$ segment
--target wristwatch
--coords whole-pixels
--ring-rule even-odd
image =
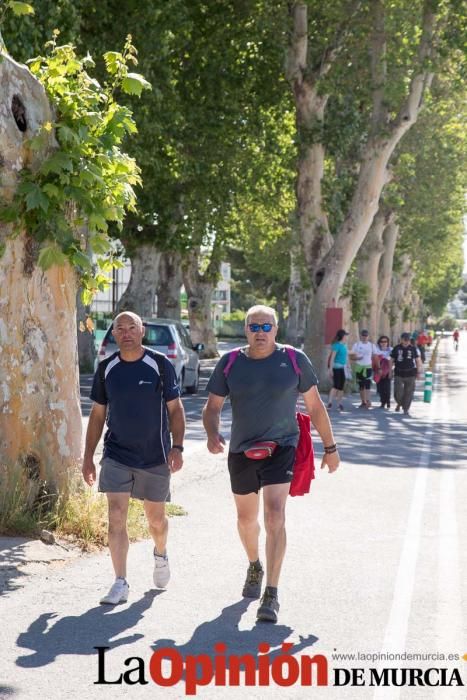
[[[176,444],[172,445],[172,449],[176,449],[182,452],[184,451],[184,447],[181,445],[174,445]]]

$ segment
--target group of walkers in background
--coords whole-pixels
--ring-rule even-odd
[[[399,342],[392,348],[390,338],[386,335],[381,335],[375,344],[371,341],[369,331],[365,329],[360,331],[360,340],[354,343],[349,353],[346,339],[349,334],[345,329],[339,329],[332,343],[328,361],[328,369],[332,384],[328,402],[328,409],[332,408],[335,400],[339,410],[344,411],[343,398],[346,379],[352,379],[352,371],[350,363],[354,363],[355,379],[358,385],[361,401],[359,409],[371,409],[371,393],[372,379],[375,381],[381,409],[391,408],[391,379],[394,378],[394,396],[396,412],[403,411],[404,415],[408,415],[415,389],[416,379],[420,376],[426,357],[426,348],[431,345],[432,337],[424,331],[412,334],[405,332],[401,334]]]

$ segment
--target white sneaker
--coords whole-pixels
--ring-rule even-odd
[[[167,555],[158,555],[154,549],[154,563],[153,580],[156,588],[165,588],[170,580],[170,572],[169,563]]]
[[[129,592],[129,586],[125,579],[117,578],[107,594],[100,601],[101,604],[106,604],[115,605],[119,603],[126,602],[128,598]]]

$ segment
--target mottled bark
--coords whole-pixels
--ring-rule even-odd
[[[352,263],[367,234],[369,228],[378,209],[380,196],[388,176],[387,165],[392,154],[403,136],[416,121],[421,108],[424,92],[431,82],[432,75],[429,71],[428,59],[432,50],[435,19],[431,3],[427,0],[423,21],[423,30],[419,45],[417,65],[413,73],[407,97],[395,119],[389,123],[377,123],[372,119],[372,133],[364,150],[357,184],[348,213],[340,229],[334,238],[332,247],[320,266],[320,276],[310,309],[310,316],[313,322],[309,324],[304,348],[313,358],[317,366],[319,376],[324,378],[326,371],[326,354],[323,347],[325,310],[339,297],[339,293]],[[380,95],[381,89],[380,81],[383,74],[380,70],[373,78],[374,100],[374,108],[379,114],[383,114]],[[372,50],[378,52],[378,60],[372,60],[372,65],[376,66],[380,60],[384,60],[385,47],[374,41]],[[374,10],[383,13],[383,5],[379,0],[375,0]],[[375,24],[375,31],[381,38],[381,21]]]
[[[119,300],[117,307],[117,312],[128,311],[132,311],[144,318],[149,318],[154,316],[155,297],[158,285],[159,265],[161,253],[155,246],[149,243],[143,243],[137,247],[129,246],[126,252],[131,262],[131,271],[129,283],[127,288]]]
[[[205,273],[201,274],[199,270],[200,266],[199,249],[193,249],[183,261],[183,279],[186,292],[191,337],[194,344],[201,343],[205,346],[201,356],[207,358],[218,356],[217,342],[212,323],[212,297],[216,282],[216,276],[213,268],[218,270],[219,266],[214,260],[209,266]]]
[[[76,275],[70,267],[53,267],[45,273],[35,265],[29,273],[25,273],[26,263],[30,258],[33,245],[30,238],[24,234],[12,241],[8,241],[5,253],[0,262],[0,287],[3,291],[0,309],[0,402],[0,451],[2,464],[10,466],[18,472],[22,469],[38,485],[38,480],[46,481],[50,491],[66,489],[66,476],[70,469],[78,464],[81,445],[81,423],[76,332]]]
[[[312,71],[309,67],[307,57],[308,9],[306,3],[297,2],[292,7],[292,35],[287,57],[286,76],[291,86],[295,100],[297,137],[299,145],[297,164],[296,197],[296,211],[298,232],[296,250],[293,255],[289,295],[289,306],[292,302],[292,316],[289,316],[288,336],[291,342],[297,342],[304,330],[299,310],[303,307],[302,282],[301,274],[295,274],[298,268],[305,266],[310,278],[314,279],[323,257],[328,251],[332,243],[327,217],[322,207],[322,197],[321,184],[324,172],[324,162],[325,150],[322,141],[323,118],[329,95],[319,95],[318,88],[319,81],[329,70],[336,55],[330,52],[322,63]]]
[[[319,376],[324,377],[326,372],[326,353],[323,348],[325,310],[335,305],[351,265],[366,235],[378,208],[379,199],[386,177],[386,166],[392,149],[386,145],[379,148],[368,148],[360,172],[358,182],[349,213],[336,237],[334,244],[323,264],[324,274],[321,282],[315,291],[310,308],[310,317],[313,322],[309,324],[304,347],[317,365]]]
[[[39,491],[53,493],[67,491],[69,471],[79,463],[81,445],[81,423],[76,332],[76,275],[69,266],[52,267],[46,273],[36,265],[40,245],[31,237],[34,232],[23,232],[11,239],[11,227],[0,224],[0,242],[4,248],[0,261],[0,474],[4,489],[16,480],[33,501]],[[3,54],[0,67],[0,202],[9,202],[14,195],[20,171],[25,168],[35,171],[56,143],[52,132],[43,150],[31,152],[26,142],[38,133],[44,123],[53,121],[53,116],[43,88],[25,67]]]
[[[357,268],[359,279],[368,285],[368,303],[361,322],[362,327],[368,328],[371,337],[375,339],[379,333],[379,309],[378,302],[380,285],[379,284],[379,277],[380,265],[384,252],[384,246],[383,239],[385,230],[392,216],[387,210],[380,209],[376,215],[371,225],[367,235],[357,257]]]
[[[390,331],[390,326],[388,316],[384,311],[384,307],[391,284],[394,256],[399,229],[398,225],[392,217],[384,230],[383,241],[384,251],[380,261],[379,276],[378,283],[379,281],[377,304],[377,314],[380,332],[389,335]]]
[[[90,314],[91,314],[91,309],[90,305],[84,305],[82,299],[82,291],[80,288],[77,293],[76,302],[77,338],[79,368],[81,373],[88,373],[93,372],[96,354],[94,329]]]
[[[157,291],[157,315],[161,318],[167,318],[180,320],[181,314],[180,291],[183,283],[182,262],[182,257],[180,253],[174,252],[165,252],[161,254],[159,265],[159,275]]]
[[[286,336],[287,342],[298,347],[304,342],[310,297],[309,290],[305,289],[302,282],[304,271],[300,256],[300,248],[297,246],[290,251],[290,278],[288,290],[288,312]]]
[[[410,329],[410,324],[406,318],[407,313],[411,311],[411,288],[415,274],[413,267],[412,260],[408,254],[402,256],[399,270],[393,274],[389,295],[390,300],[385,304],[389,318],[391,335],[393,342],[397,341],[403,331]]]

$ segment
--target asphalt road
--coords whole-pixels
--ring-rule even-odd
[[[216,685],[214,680],[197,689],[197,697],[213,699],[325,698],[333,700],[466,699],[466,686],[437,687],[396,685],[380,688],[370,685],[375,673],[392,674],[384,668],[416,668],[423,683],[429,667],[432,681],[453,677],[467,685],[467,661],[447,657],[466,654],[467,560],[467,376],[467,334],[463,335],[459,352],[454,354],[450,339],[442,340],[432,403],[422,403],[423,382],[419,384],[411,418],[379,409],[361,412],[355,395],[344,414],[331,413],[344,464],[334,476],[320,471],[307,497],[290,499],[287,512],[288,548],[280,584],[281,611],[278,625],[255,624],[256,603],[240,598],[246,563],[236,533],[235,514],[228,485],[225,457],[206,454],[203,436],[198,434],[199,410],[206,396],[185,397],[189,426],[185,467],[173,480],[173,500],[185,507],[189,515],[171,520],[169,548],[173,577],[166,592],[152,590],[151,544],[146,541],[131,545],[129,560],[130,597],[128,603],[112,609],[97,604],[112,579],[109,553],[76,557],[52,547],[53,561],[45,564],[46,555],[37,550],[37,561],[24,562],[33,551],[27,542],[3,543],[0,560],[7,574],[0,597],[0,698],[90,699],[95,697],[186,698],[186,683],[182,680],[173,687],[161,688],[151,679],[149,666],[152,653],[163,648],[176,659],[199,655],[206,674],[217,642],[227,645],[217,649],[218,682],[222,678],[222,656],[257,655],[260,642],[269,644],[272,670],[263,672],[271,684],[234,687]],[[281,688],[273,680],[281,661],[280,648],[285,641],[293,644],[291,652],[300,663],[317,653],[328,672],[328,687],[303,687],[299,681]],[[102,675],[109,684],[98,684],[97,647],[107,647]],[[380,658],[383,652],[389,655],[409,653],[427,657],[415,659]],[[166,677],[176,673],[176,661],[162,667]],[[335,686],[353,675],[356,685]],[[352,654],[361,658],[337,659],[334,654]],[[125,671],[127,683],[114,683]]]

